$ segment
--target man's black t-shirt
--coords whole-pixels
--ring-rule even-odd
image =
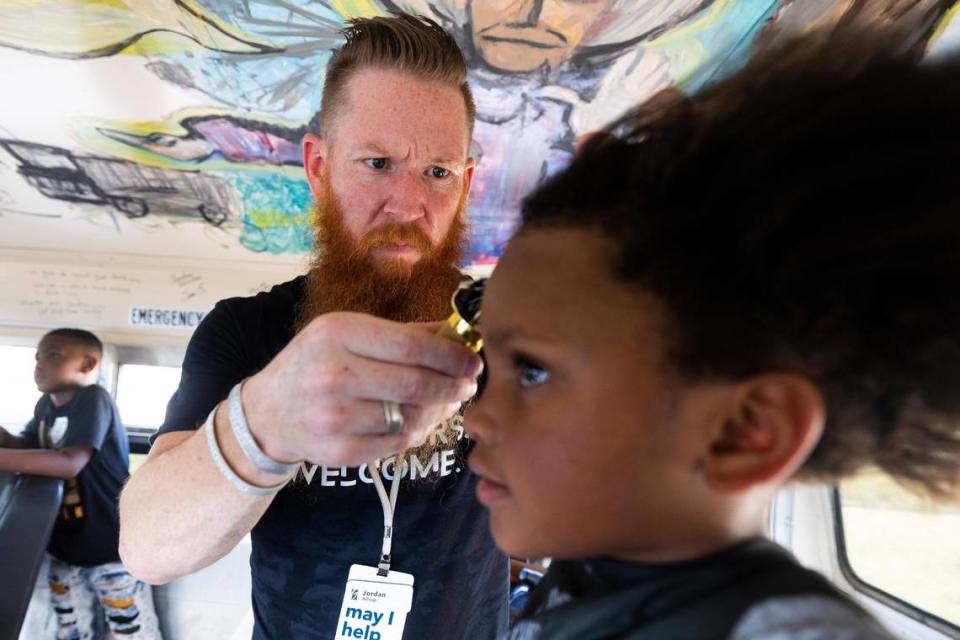
[[[303,466],[295,482],[280,492],[252,532],[251,562],[256,639],[326,639],[336,637],[336,625],[351,564],[377,565],[383,534],[383,513],[366,465],[358,468]],[[392,569],[415,575],[413,607],[406,621],[405,640],[443,639],[491,640],[505,629],[507,619],[508,563],[489,534],[487,512],[474,499],[475,477],[462,462],[467,440],[463,438],[423,460],[412,455],[400,465],[402,481],[395,519]],[[219,302],[197,329],[188,346],[178,390],[170,400],[162,432],[196,429],[234,384],[262,369],[293,338],[296,311],[305,291],[303,276],[250,298],[233,298]],[[395,464],[384,464],[384,479],[390,481]]]
[[[117,408],[110,395],[99,384],[80,388],[71,401],[60,407],[54,405],[48,394],[43,395],[36,405],[34,416],[25,428],[23,434],[35,440],[41,448],[59,449],[71,446],[84,446],[94,449],[91,458],[76,478],[67,480],[63,500],[48,549],[52,555],[62,561],[78,566],[95,566],[119,560],[118,549],[119,526],[117,504],[122,487],[128,476],[129,446]]]

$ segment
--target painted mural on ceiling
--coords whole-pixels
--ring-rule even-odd
[[[188,234],[225,247],[271,255],[304,253],[312,246],[309,190],[302,174],[299,143],[319,104],[325,65],[346,18],[402,10],[431,16],[451,31],[465,51],[478,110],[473,149],[479,163],[469,209],[471,229],[470,262],[483,265],[495,261],[515,225],[521,197],[570,158],[576,138],[667,86],[691,91],[739,67],[754,49],[789,32],[859,15],[876,20],[913,20],[922,47],[943,48],[960,39],[956,10],[937,0],[690,0],[8,0],[0,6],[0,88],[9,90],[0,104],[0,230],[25,217],[51,225],[51,232],[108,234],[122,247],[125,236],[147,230],[176,243]]]

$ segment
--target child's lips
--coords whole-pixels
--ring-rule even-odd
[[[470,461],[471,468],[480,478],[476,487],[477,500],[489,508],[491,508],[496,504],[511,497],[511,493],[507,485],[490,478],[490,474],[483,468],[482,464],[477,464],[478,460],[475,458]]]
[[[507,486],[485,478],[481,478],[476,487],[476,495],[479,502],[488,508],[492,508],[497,504],[511,498],[511,493]]]

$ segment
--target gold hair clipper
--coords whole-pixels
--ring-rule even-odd
[[[481,303],[486,279],[463,281],[453,295],[451,301],[453,311],[436,334],[463,344],[478,353],[483,347],[482,337],[475,327],[479,320],[481,313]]]

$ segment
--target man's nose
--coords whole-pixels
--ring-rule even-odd
[[[390,186],[391,190],[387,198],[384,211],[390,217],[392,222],[399,223],[409,223],[426,216],[426,202],[427,198],[426,187],[422,176],[412,173],[404,173],[397,176]]]

